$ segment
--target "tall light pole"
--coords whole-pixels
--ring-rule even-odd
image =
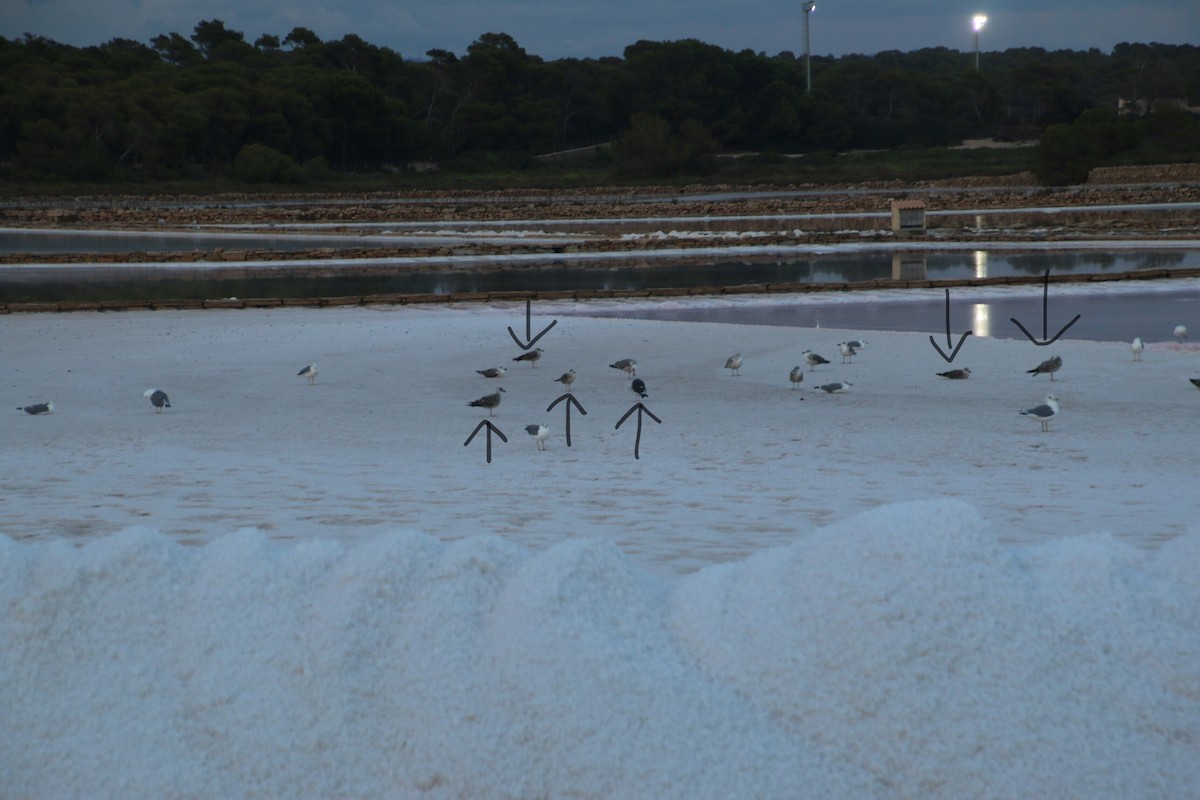
[[[986,23],[988,19],[986,15],[980,14],[976,14],[973,18],[974,39],[975,51],[975,69],[979,70],[980,31]]]
[[[811,92],[811,74],[810,51],[810,18],[811,12],[815,10],[816,4],[815,0],[806,0],[803,4],[802,9],[804,13],[804,23],[803,27],[806,80],[806,92]]]

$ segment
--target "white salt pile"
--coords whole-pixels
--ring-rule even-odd
[[[591,540],[566,541],[537,553],[490,536],[449,543],[402,531],[352,546],[326,541],[279,544],[246,530],[188,549],[144,528],[71,545],[61,542],[21,544],[0,536],[0,795],[7,797],[673,798],[796,797],[1180,798],[1200,795],[1200,578],[1200,529],[1147,551],[1099,534],[1021,546],[1003,545],[974,509],[956,500],[887,506],[799,536],[794,544],[674,579],[655,577],[611,545]]]

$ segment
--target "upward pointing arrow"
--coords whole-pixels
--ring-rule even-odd
[[[464,446],[468,446],[480,430],[486,428],[486,461],[490,464],[492,460],[492,443],[491,436],[493,432],[503,441],[507,443],[507,438],[504,433],[488,420],[484,418],[476,427],[464,443]]]
[[[571,393],[565,393],[550,404],[547,408],[547,412],[551,411],[556,405],[565,400],[567,401],[566,412],[565,433],[567,446],[571,447],[571,405],[573,405],[579,410],[582,415],[587,415],[587,411]]]
[[[526,328],[525,337],[527,341],[524,344],[510,325],[507,329],[510,335],[516,344],[522,349],[527,351],[555,325],[558,320],[554,320],[539,333],[531,338],[531,300],[526,300]]]
[[[637,413],[637,425],[635,441],[635,459],[640,459],[640,441],[642,429],[642,418],[643,412],[657,423],[661,424],[662,420],[657,417],[645,406],[640,402],[637,403],[627,411],[615,425],[615,429],[619,429],[621,426],[636,409]]]

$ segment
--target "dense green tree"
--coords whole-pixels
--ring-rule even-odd
[[[1186,108],[1200,105],[1200,47],[1123,43],[1107,53],[1022,48],[984,54],[977,70],[969,53],[943,48],[813,59],[812,91],[807,90],[803,63],[790,53],[735,52],[694,40],[632,43],[619,58],[542,60],[502,32],[483,33],[461,55],[435,48],[416,61],[351,34],[327,43],[306,27],[260,35],[252,44],[217,18],[198,22],[190,38],[173,32],[154,37],[147,45],[121,38],[83,49],[32,35],[0,42],[0,177],[113,180],[132,174],[150,178],[234,173],[238,156],[246,151],[260,164],[271,151],[315,174],[396,168],[415,160],[486,159],[515,165],[544,152],[616,141],[621,169],[659,175],[706,169],[715,150],[809,152],[947,145],[969,137],[1043,138],[1041,174],[1054,181],[1077,179],[1096,163],[1196,153],[1197,122]]]

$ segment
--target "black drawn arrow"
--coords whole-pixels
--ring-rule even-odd
[[[638,402],[628,410],[616,424],[615,429],[619,429],[622,424],[635,410],[638,412],[637,421],[637,429],[635,441],[635,459],[640,459],[639,449],[642,426],[642,414],[644,413],[657,423],[661,424],[662,420],[658,418],[647,408],[640,402]]]
[[[558,320],[554,320],[540,332],[535,336],[531,338],[531,300],[526,300],[526,332],[525,337],[528,341],[524,343],[519,339],[516,333],[510,325],[507,330],[516,344],[523,350],[529,350],[543,336],[552,329]]]
[[[950,305],[949,290],[947,287],[945,304],[946,310],[946,327],[947,349],[954,348],[948,357],[940,348],[932,335],[929,337],[931,343],[937,351],[948,363],[953,361],[966,340],[973,332],[969,330],[964,333],[957,346],[953,345],[950,327]]]
[[[564,400],[567,400],[565,429],[567,446],[571,447],[571,406],[572,404],[579,410],[582,415],[587,415],[587,412],[571,393],[565,393],[550,404],[547,408],[548,413],[557,405]]]
[[[1046,270],[1044,278],[1043,307],[1043,340],[1039,342],[1015,317],[1010,319],[1035,345],[1042,346],[1050,345],[1063,335],[1072,325],[1079,320],[1081,315],[1078,314],[1059,331],[1053,338],[1046,340],[1048,333],[1048,286],[1049,270]]]
[[[487,430],[486,439],[486,455],[487,463],[491,464],[492,456],[492,444],[491,435],[494,433],[499,436],[501,440],[507,443],[507,436],[488,420],[484,418],[476,427],[472,433],[464,443],[464,446],[468,446],[479,431],[486,426]]]

